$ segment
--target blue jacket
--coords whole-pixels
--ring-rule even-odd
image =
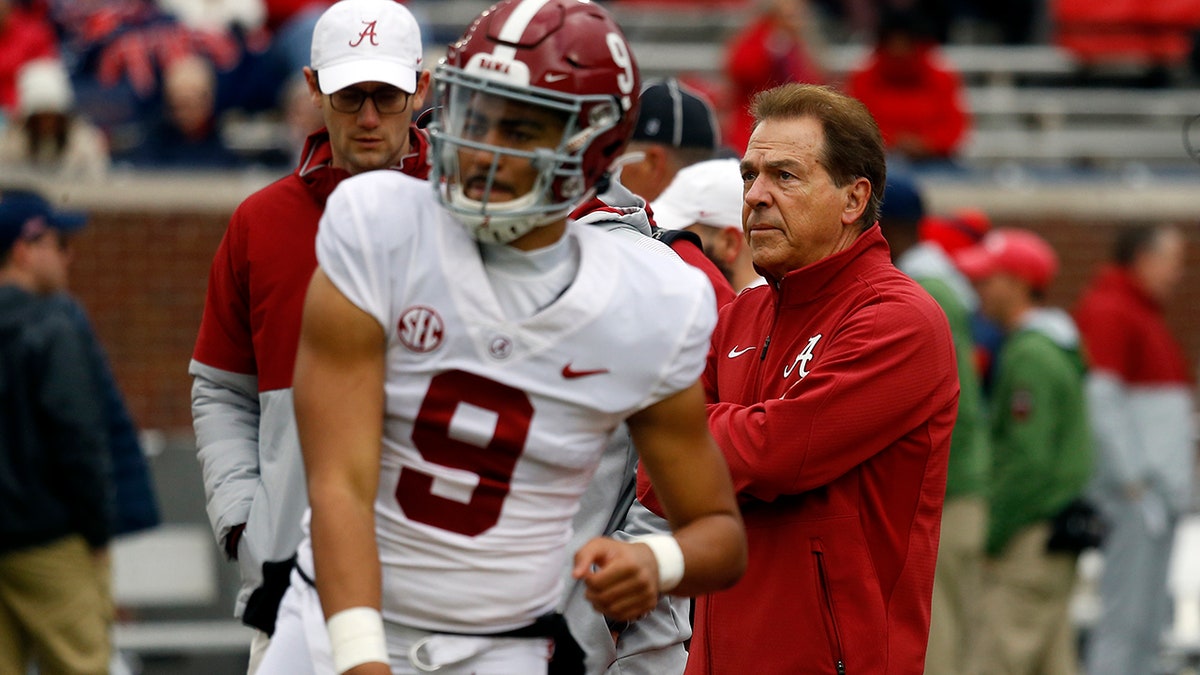
[[[87,343],[87,354],[91,363],[100,398],[102,422],[106,428],[115,496],[115,508],[113,512],[113,535],[128,534],[157,526],[160,522],[159,507],[145,456],[139,440],[137,430],[111,371],[107,357],[83,308],[68,294],[60,294],[54,298],[75,324]]]
[[[112,494],[107,444],[93,372],[89,362],[86,339],[59,304],[33,295],[13,285],[0,286],[0,553],[46,544],[71,534],[81,535],[93,549],[106,546],[112,534]]]

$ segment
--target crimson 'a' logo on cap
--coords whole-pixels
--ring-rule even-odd
[[[372,21],[368,22],[364,21],[366,27],[359,35],[357,40],[349,43],[349,47],[356,47],[362,44],[363,40],[369,37],[371,46],[378,46],[375,33],[376,21]]]

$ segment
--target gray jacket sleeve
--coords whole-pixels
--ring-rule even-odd
[[[226,538],[233,527],[246,523],[260,478],[259,465],[259,429],[260,409],[256,376],[216,369],[193,360],[188,368],[193,380],[191,406],[199,460],[201,464],[209,519],[218,545],[224,551]]]
[[[1124,383],[1112,373],[1101,371],[1094,371],[1088,374],[1085,388],[1096,452],[1096,480],[1100,489],[1107,491],[1119,490],[1125,486],[1147,478],[1143,461],[1145,448],[1140,447],[1135,421],[1129,418],[1129,398]]]
[[[689,619],[690,599],[664,595],[654,610],[640,620],[623,627],[615,645],[606,619],[595,610],[584,596],[585,584],[570,577],[570,562],[575,551],[593,537],[606,535],[624,541],[643,534],[670,533],[669,524],[635,501],[621,499],[625,494],[632,498],[632,488],[636,475],[637,458],[626,427],[622,424],[610,439],[573,523],[574,530],[565,578],[566,592],[561,607],[572,633],[587,655],[587,675],[681,675],[688,656],[683,643],[692,635]]]
[[[688,656],[683,643],[693,635],[690,620],[691,598],[663,595],[654,610],[622,632],[616,646],[616,666],[608,672],[624,675],[666,675],[682,672]],[[636,500],[628,509],[624,522],[612,535],[616,539],[627,541],[634,537],[649,534],[668,534],[672,531],[666,520],[653,513]]]

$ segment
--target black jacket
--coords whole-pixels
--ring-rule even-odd
[[[47,543],[73,533],[82,535],[93,549],[106,545],[111,535],[112,490],[105,430],[101,417],[101,402],[83,337],[73,320],[54,301],[36,297],[12,285],[0,286],[0,554]]]

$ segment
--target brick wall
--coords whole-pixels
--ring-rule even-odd
[[[117,378],[139,427],[175,431],[190,428],[190,380],[186,371],[201,316],[208,268],[232,208],[181,209],[182,213],[131,207],[103,210],[94,214],[90,225],[78,238],[72,286],[91,314],[97,330],[110,355]],[[1114,234],[1125,221],[1092,219],[1085,223],[1074,217],[1025,217],[997,219],[996,226],[1027,226],[1046,237],[1059,251],[1064,267],[1049,302],[1069,308],[1098,264],[1107,257]],[[1200,357],[1200,294],[1200,227],[1189,225],[1184,228],[1189,240],[1189,267],[1183,286],[1169,307],[1169,322],[1183,343],[1193,369]]]
[[[77,238],[70,286],[84,304],[109,355],[115,375],[139,428],[174,430],[190,427],[190,379],[186,371],[202,314],[208,268],[228,220],[228,214],[97,213],[86,228]]]

